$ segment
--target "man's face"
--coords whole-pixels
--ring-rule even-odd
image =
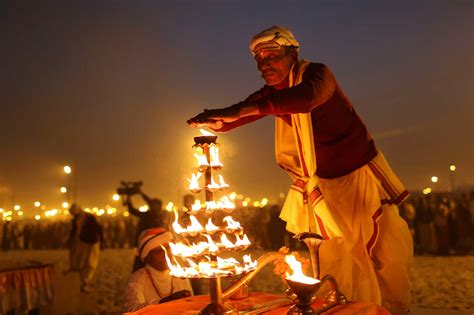
[[[278,50],[262,50],[254,56],[257,63],[257,67],[261,74],[261,76],[269,86],[273,86],[283,82],[289,74],[292,65],[294,61],[294,56],[287,54],[283,47]]]
[[[149,252],[145,259],[145,262],[150,265],[155,269],[159,271],[163,271],[168,269],[168,266],[166,260],[166,254],[162,247],[157,247]],[[167,244],[163,246],[167,249],[165,250],[170,250],[169,245]]]

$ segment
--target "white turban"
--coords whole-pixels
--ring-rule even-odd
[[[156,248],[166,244],[173,240],[173,236],[172,233],[165,229],[161,228],[155,228],[153,229],[148,229],[142,232],[140,236],[140,242],[137,254],[141,259],[143,261],[149,253],[152,250]]]
[[[253,55],[257,53],[262,49],[278,49],[282,46],[290,46],[294,47],[299,51],[299,43],[294,37],[292,32],[286,28],[281,26],[275,25],[259,33],[253,37],[250,43],[250,50]]]

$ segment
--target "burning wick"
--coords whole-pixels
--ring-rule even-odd
[[[205,136],[215,136],[214,134],[204,129],[200,128],[199,130],[202,135]]]
[[[285,257],[285,261],[292,270],[294,272],[290,275],[287,271],[286,274],[286,279],[297,282],[308,284],[315,284],[319,282],[320,282],[320,280],[310,277],[304,275],[302,269],[302,264],[292,255],[286,255]]]

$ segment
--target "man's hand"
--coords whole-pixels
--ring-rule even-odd
[[[200,124],[204,124],[207,126],[221,122],[220,123],[232,122],[240,118],[240,109],[236,106],[232,106],[227,108],[217,109],[210,109],[212,110],[206,109],[200,113],[196,116],[188,120],[188,124],[195,125]]]
[[[217,131],[223,127],[224,126],[224,122],[221,120],[197,120],[189,119],[187,122],[189,125],[200,128],[203,127],[207,127],[215,131]]]
[[[188,290],[180,290],[182,291],[178,291],[166,297],[162,298],[159,302],[160,304],[163,303],[179,299],[191,296],[191,292]]]

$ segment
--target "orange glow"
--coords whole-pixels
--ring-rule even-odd
[[[320,282],[319,280],[314,278],[303,275],[302,266],[301,262],[298,261],[294,255],[286,255],[285,257],[285,261],[291,269],[293,271],[291,275],[287,272],[286,274],[286,278],[290,280],[302,283],[310,284],[314,284]]]

